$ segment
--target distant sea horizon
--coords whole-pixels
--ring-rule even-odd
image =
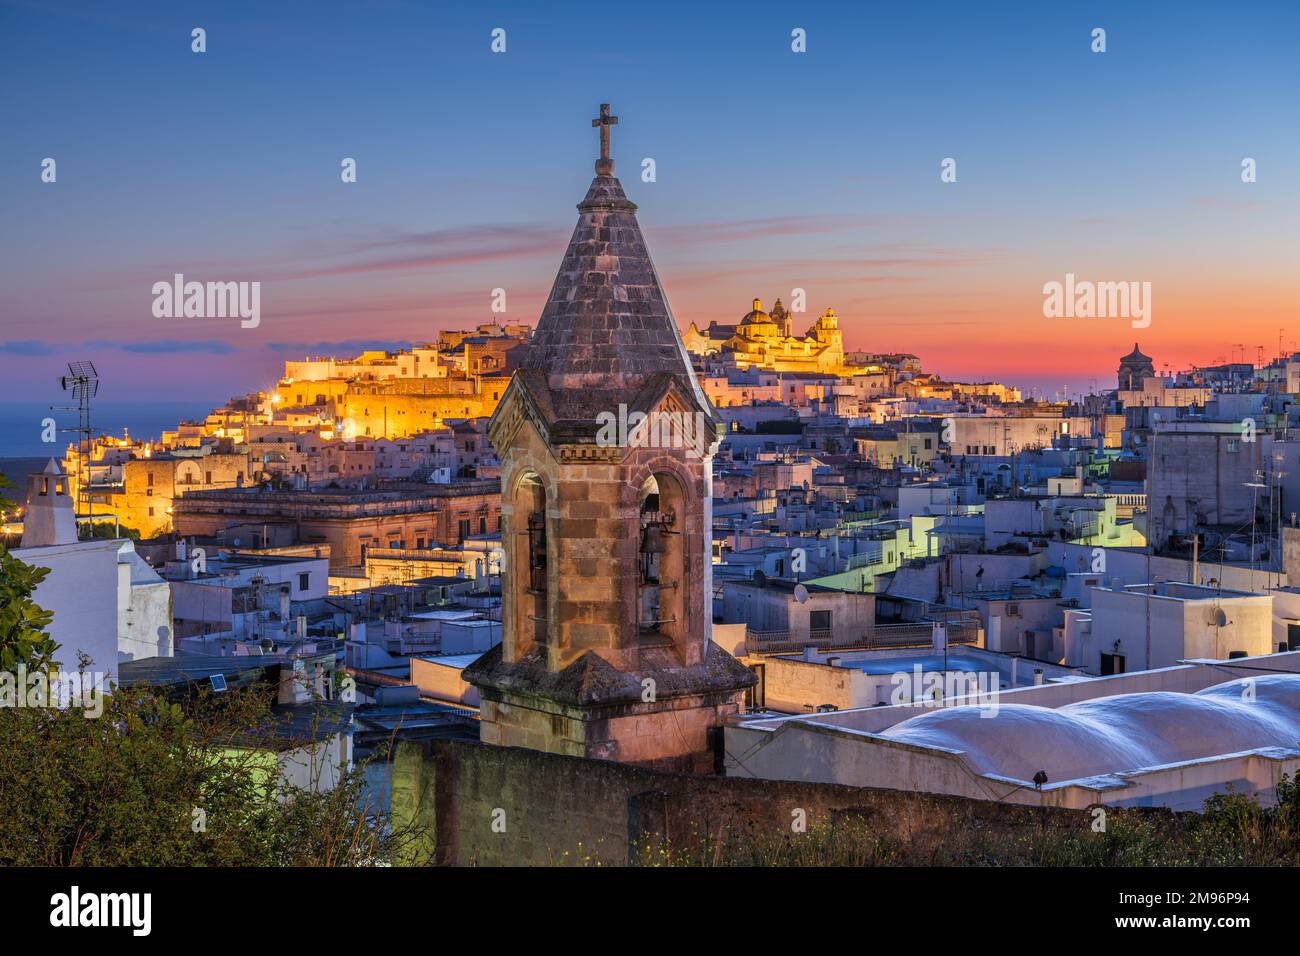
[[[76,435],[62,430],[77,425],[77,411],[51,410],[51,405],[69,405],[68,401],[55,400],[44,402],[0,402],[0,459],[62,457],[69,443],[76,440]],[[106,434],[121,437],[125,431],[137,438],[159,438],[164,430],[175,429],[179,421],[201,418],[223,404],[224,400],[182,401],[95,402],[92,406],[92,424],[95,434]],[[52,417],[60,430],[54,443],[42,442],[43,421]]]

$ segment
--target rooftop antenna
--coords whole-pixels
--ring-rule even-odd
[[[78,461],[77,476],[77,516],[93,516],[93,503],[89,490],[89,456],[91,452],[91,402],[97,393],[99,385],[99,377],[92,361],[68,363],[68,374],[60,378],[60,387],[77,402],[77,406],[51,406],[52,409],[78,411],[77,427],[60,429],[77,435]]]
[[[1251,572],[1255,570],[1256,525],[1257,515],[1256,509],[1259,489],[1267,489],[1267,485],[1260,480],[1265,477],[1262,471],[1255,471],[1256,482],[1243,483],[1252,490],[1251,546],[1250,557]],[[1254,583],[1252,574],[1252,588]]]

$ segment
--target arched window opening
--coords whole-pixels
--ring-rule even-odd
[[[684,542],[679,523],[682,499],[677,481],[669,476],[650,476],[642,486],[640,514],[640,543],[638,559],[638,633],[642,643],[674,643],[684,631],[685,623],[682,603],[685,572],[683,553]]]
[[[516,654],[523,654],[534,644],[545,647],[548,639],[548,579],[549,551],[546,530],[546,492],[541,480],[536,474],[527,474],[519,481],[513,500],[513,524],[511,567],[519,571],[510,575],[516,613],[511,636]]]
[[[537,510],[528,513],[527,526],[529,567],[529,589],[536,594],[545,594],[547,587],[547,548],[544,511]]]

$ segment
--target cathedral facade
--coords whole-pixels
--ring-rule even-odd
[[[712,323],[702,332],[692,322],[682,339],[687,350],[696,355],[720,354],[731,357],[739,368],[753,367],[782,372],[803,372],[846,375],[860,370],[848,365],[837,315],[829,307],[801,337],[794,334],[793,319],[778,297],[770,313],[763,311],[761,299],[752,300],[752,309],[735,326]]]

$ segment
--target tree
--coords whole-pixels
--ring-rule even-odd
[[[78,529],[78,540],[104,540],[125,538],[134,541],[141,541],[141,533],[135,529],[124,525],[116,525],[111,520],[82,523]]]
[[[286,740],[283,714],[274,709],[275,687],[230,688],[229,692],[185,694],[150,686],[113,687],[98,707],[0,707],[0,763],[6,779],[0,789],[0,866],[364,866],[388,864],[399,851],[404,859],[429,843],[417,825],[394,827],[365,778],[365,765],[352,767],[330,788],[297,785],[279,777],[276,757],[286,746],[310,748],[323,759],[337,759],[335,702],[317,701],[319,722]]]
[[[31,566],[12,556],[4,545],[0,542],[0,671],[13,671],[21,664],[29,672],[48,673],[54,661],[54,654],[59,646],[44,630],[53,619],[53,614],[37,605],[32,599],[35,589],[49,573],[48,569]],[[7,511],[15,507],[11,501],[0,496],[0,511]],[[0,473],[0,490],[11,486],[7,478]]]

